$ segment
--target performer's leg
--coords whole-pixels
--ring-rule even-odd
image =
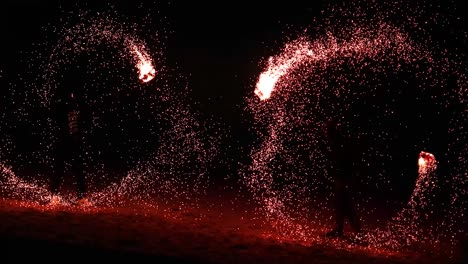
[[[81,149],[81,143],[78,139],[74,139],[73,154],[73,168],[75,175],[77,183],[77,194],[79,199],[81,199],[85,197],[86,193],[86,183],[84,170],[83,161],[83,157]]]
[[[67,155],[66,156],[65,149],[65,143],[63,140],[59,140],[56,144],[54,152],[54,156],[53,169],[51,180],[51,193],[54,195],[58,195],[60,186],[63,178],[63,174],[65,173],[65,159]]]

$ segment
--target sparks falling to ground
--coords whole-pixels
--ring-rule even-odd
[[[338,117],[348,137],[357,142],[366,142],[366,147],[359,162],[370,168],[379,166],[379,170],[359,181],[382,190],[394,175],[382,172],[388,170],[392,159],[392,131],[391,123],[400,115],[400,126],[405,119],[405,113],[400,113],[398,102],[405,101],[405,90],[416,89],[417,100],[425,100],[425,94],[433,95],[433,104],[441,109],[460,105],[462,99],[451,100],[448,92],[435,89],[447,86],[447,80],[458,79],[458,87],[445,88],[453,91],[466,90],[459,85],[467,82],[460,71],[463,67],[457,54],[450,54],[423,36],[425,31],[414,22],[417,12],[406,14],[412,25],[402,24],[395,26],[388,18],[403,11],[397,6],[379,12],[376,6],[372,5],[367,7],[365,12],[377,14],[372,20],[362,14],[362,5],[355,11],[351,6],[332,9],[329,19],[321,23],[327,27],[326,34],[313,32],[288,41],[276,55],[270,56],[262,66],[264,70],[256,80],[254,92],[257,98],[248,98],[248,109],[253,115],[263,141],[251,151],[252,163],[244,174],[244,182],[255,195],[264,215],[283,237],[308,243],[322,239],[308,235],[314,232],[319,219],[315,211],[326,212],[329,202],[316,202],[323,200],[320,194],[332,184],[327,169],[327,147],[323,135],[323,123],[331,117]],[[454,176],[443,183],[436,171],[437,163],[433,154],[422,151],[418,159],[419,174],[412,194],[405,208],[392,219],[384,231],[370,231],[367,235],[373,247],[390,247],[396,250],[423,242],[436,245],[443,237],[448,240],[464,231],[454,227],[453,223],[460,223],[460,219],[452,210],[465,210],[463,206],[452,204],[448,206],[445,215],[439,218],[437,224],[431,223],[433,218],[432,203],[445,199],[437,196],[441,188],[452,189],[451,197],[459,197],[463,192],[455,186],[460,184],[459,176],[461,167],[453,168]],[[462,127],[458,124],[448,129],[458,131],[452,139],[454,143],[460,140]],[[364,198],[359,206],[367,206],[369,199]],[[453,160],[458,160],[462,153],[457,153]],[[390,99],[376,101],[382,96]],[[405,80],[400,83],[392,84],[399,79]],[[454,117],[454,125],[460,121]],[[420,138],[425,142],[431,142],[425,138]],[[466,179],[461,181],[466,187]]]
[[[401,207],[390,220],[386,219],[365,233],[369,243],[366,248],[378,254],[388,248],[397,251],[426,243],[436,248],[445,239],[450,240],[463,231],[457,226],[467,207],[466,143],[467,136],[464,127],[467,97],[466,66],[459,57],[447,53],[426,38],[419,20],[399,13],[407,7],[404,2],[386,9],[391,14],[404,18],[404,23],[391,20],[390,16],[360,7],[365,14],[349,10],[353,5],[332,9],[335,15],[341,17],[350,16],[352,22],[332,21],[314,23],[319,30],[289,41],[265,60],[246,110],[255,117],[254,129],[259,136],[251,151],[251,161],[241,173],[241,179],[250,190],[258,207],[252,210],[267,228],[266,238],[306,245],[323,243],[346,249],[354,246],[346,242],[325,240],[320,234],[328,229],[326,216],[329,212],[331,178],[327,171],[327,145],[324,141],[323,124],[329,117],[339,117],[348,133],[367,143],[361,162],[366,169],[374,169],[360,178],[367,189],[376,189],[378,193],[396,193],[389,186],[394,176],[402,176],[408,182],[415,180]],[[53,158],[56,124],[48,111],[60,98],[60,89],[78,89],[93,113],[93,127],[85,132],[90,199],[97,208],[142,205],[154,207],[167,202],[176,212],[182,206],[196,207],[198,197],[203,195],[209,182],[207,166],[215,157],[218,138],[207,135],[212,126],[201,122],[190,109],[191,102],[182,76],[168,70],[164,64],[163,41],[152,39],[148,36],[163,36],[143,30],[145,22],[129,23],[119,17],[78,13],[78,19],[56,25],[52,31],[57,38],[44,43],[47,48],[32,55],[30,72],[19,72],[19,81],[11,87],[14,103],[10,112],[1,114],[0,132],[9,131],[3,127],[14,126],[32,128],[34,137],[31,151],[22,149],[21,136],[2,133],[0,152],[0,193],[2,197],[47,204],[51,197],[48,181]],[[457,157],[445,157],[440,148],[435,153],[431,149],[434,137],[425,127],[445,111],[451,114],[448,151]],[[436,171],[438,163],[432,153],[422,151],[417,159],[410,153],[401,153],[400,160],[394,154],[401,142],[395,140],[407,136],[398,130],[410,125],[419,132],[412,142],[414,150],[427,149],[441,158],[449,159],[454,172]],[[76,194],[68,188],[59,195],[68,207],[76,201]],[[418,105],[428,105],[435,110],[429,118],[411,111]],[[367,209],[362,218],[371,218],[375,212],[368,196],[358,206]],[[116,174],[108,168],[109,164],[105,158],[126,165]],[[419,166],[418,171],[401,173],[394,168],[406,167],[398,162]],[[435,204],[443,191],[451,193],[447,203]],[[402,100],[411,105],[411,109],[402,108]],[[370,13],[378,21],[365,21]],[[40,168],[29,174],[24,168]],[[406,8],[416,16],[419,9]],[[70,80],[76,71],[84,74]],[[28,74],[38,77],[27,78]]]
[[[256,90],[256,94],[263,100],[268,99],[272,91],[282,89],[281,93],[285,101],[289,99],[289,93],[293,93],[297,96],[301,96],[307,101],[308,94],[315,91],[300,90],[294,91],[286,90],[291,79],[298,78],[291,74],[301,66],[308,66],[303,75],[315,76],[313,68],[336,67],[342,67],[341,63],[347,59],[355,60],[351,62],[358,67],[365,59],[380,60],[396,60],[400,63],[406,63],[423,58],[428,58],[426,53],[420,49],[398,29],[383,24],[374,32],[367,30],[355,30],[349,40],[340,40],[330,36],[324,40],[310,42],[302,38],[287,44],[280,55],[269,59],[268,69],[260,75]],[[281,204],[283,199],[292,199],[293,194],[288,192],[294,190],[272,191],[275,187],[273,177],[270,173],[264,171],[269,167],[273,157],[285,151],[284,142],[289,140],[282,137],[292,137],[289,132],[294,124],[303,125],[299,122],[307,122],[294,115],[301,113],[290,114],[280,104],[284,102],[275,102],[272,111],[274,111],[273,120],[269,125],[270,134],[265,140],[262,147],[253,154],[254,160],[252,171],[258,172],[247,178],[248,183],[257,193],[259,191],[269,205],[272,199]],[[293,225],[294,220],[290,218],[289,213],[283,206],[273,206],[277,210],[267,210],[267,214],[274,218],[280,217],[280,222],[286,225]],[[288,232],[293,232],[294,236],[307,238],[307,232],[301,225],[297,229],[303,231],[295,233],[296,228],[280,227]],[[323,171],[322,163],[316,165],[317,171]],[[299,97],[297,104],[304,104]],[[320,146],[320,142],[314,142],[314,146]],[[324,109],[316,109],[315,110],[323,113]],[[316,153],[317,157],[321,157],[322,153]],[[316,81],[324,79],[317,76]],[[300,199],[306,201],[311,198]],[[314,152],[321,151],[310,149]],[[291,161],[295,158],[288,157]],[[305,194],[303,189],[301,196]],[[270,204],[267,208],[273,208]],[[315,93],[323,92],[319,90]]]
[[[53,112],[64,98],[70,88],[89,113],[88,126],[83,126],[83,147],[88,196],[95,206],[117,206],[123,201],[153,206],[174,200],[181,206],[195,203],[207,186],[206,165],[216,153],[216,139],[205,133],[205,127],[190,110],[190,101],[186,96],[187,85],[183,77],[164,66],[163,40],[164,32],[152,32],[162,39],[141,39],[138,33],[153,21],[139,20],[135,23],[113,11],[97,14],[80,10],[61,19],[59,25],[51,25],[44,30],[56,37],[39,44],[30,56],[25,58],[30,69],[19,74],[18,86],[27,86],[23,99],[10,113],[18,124],[29,124],[38,136],[37,148],[31,150],[30,154],[14,156],[5,146],[0,153],[0,193],[5,197],[46,204],[51,200],[50,183],[56,157],[55,142],[60,139],[59,124]],[[72,204],[77,200],[75,188],[69,186],[72,173],[67,163],[59,198],[65,204]],[[38,168],[34,174],[22,172],[20,168],[34,165]],[[6,139],[7,146],[19,144],[12,139]],[[163,22],[159,22],[158,30],[164,30]],[[36,117],[37,112],[46,113]],[[152,35],[150,31],[141,35]],[[173,80],[167,76],[177,76]]]
[[[394,249],[399,249],[425,241],[435,247],[440,246],[440,241],[445,231],[437,227],[431,232],[424,231],[426,219],[431,217],[430,213],[432,209],[431,202],[434,201],[434,194],[437,189],[437,185],[438,181],[436,173],[437,165],[437,161],[432,153],[421,151],[419,155],[418,162],[419,173],[414,186],[413,191],[406,206],[395,216],[387,223],[385,227],[377,230],[368,232],[367,236],[370,242],[372,247],[386,247]],[[448,227],[448,223],[443,223],[444,228]]]

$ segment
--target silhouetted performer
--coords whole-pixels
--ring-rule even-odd
[[[84,114],[82,105],[76,93],[72,92],[69,92],[66,100],[60,102],[54,109],[56,117],[56,120],[59,126],[59,130],[55,148],[55,153],[54,172],[52,180],[51,190],[55,198],[58,193],[60,185],[65,171],[65,163],[68,161],[74,174],[75,174],[77,183],[77,195],[80,203],[87,202],[85,198],[86,192],[86,186],[83,159],[82,143],[83,141],[83,132]]]
[[[344,225],[345,219],[348,219],[353,231],[359,233],[361,232],[361,227],[360,220],[357,213],[353,199],[353,178],[355,174],[354,169],[354,161],[356,157],[356,153],[351,140],[346,138],[340,130],[340,124],[334,119],[330,119],[326,125],[326,135],[329,143],[330,167],[331,168],[330,172],[333,178],[334,182],[335,208],[335,215],[336,227],[325,235],[331,237],[338,237],[343,236]]]

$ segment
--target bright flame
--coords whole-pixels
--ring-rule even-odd
[[[134,43],[132,46],[132,50],[133,52],[136,56],[138,61],[137,66],[137,67],[139,71],[139,79],[143,82],[148,82],[152,80],[155,76],[156,71],[152,64],[151,60],[147,54],[143,55],[142,53]]]
[[[307,59],[313,59],[318,60],[323,59],[326,54],[318,54],[314,52],[308,42],[299,42],[298,46],[289,44],[285,46],[285,51],[288,51],[286,56],[274,57],[276,58],[270,57],[268,61],[268,69],[260,74],[259,79],[256,85],[255,93],[261,100],[265,100],[270,98],[272,92],[275,88],[276,84],[281,77],[287,74],[291,69],[296,67],[303,61]]]
[[[267,72],[261,74],[255,90],[255,94],[262,100],[268,99],[270,96],[276,83],[280,76],[276,76],[272,75]]]
[[[436,160],[433,154],[427,152],[421,151],[419,155],[418,163],[419,167],[419,173],[427,173],[427,172],[435,170],[436,166]]]
[[[148,82],[152,80],[155,76],[155,72],[156,72],[150,61],[143,61],[145,60],[141,61],[140,62],[138,66],[139,72],[139,79],[143,81],[144,82]]]
[[[292,67],[301,59],[300,56],[305,54],[300,50],[296,50],[297,56],[287,60],[285,60],[278,64],[275,64],[272,57],[270,57],[268,70],[260,74],[259,79],[256,85],[255,93],[261,100],[265,100],[270,98],[271,94],[274,89],[277,82],[283,75],[287,74],[289,69]]]
[[[376,57],[381,52],[391,48],[390,42],[396,45],[399,50],[405,54],[411,53],[414,49],[407,40],[406,36],[395,29],[382,25],[379,34],[371,38],[367,37],[354,38],[348,41],[344,41],[338,42],[336,38],[331,35],[329,35],[325,42],[320,41],[310,42],[305,38],[301,38],[285,46],[281,55],[268,58],[268,69],[260,74],[255,90],[255,94],[262,100],[270,98],[271,94],[275,87],[279,79],[301,65],[306,62],[311,65],[315,63],[321,62],[325,64],[337,58],[355,57],[363,53],[369,57]]]

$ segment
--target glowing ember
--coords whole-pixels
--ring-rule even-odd
[[[275,60],[271,56],[268,61],[268,69],[264,72],[260,74],[258,81],[256,85],[255,94],[262,100],[269,99],[274,89],[277,82],[283,75],[287,74],[289,70],[305,59],[305,57],[311,57],[315,53],[306,46],[308,45],[298,45],[296,50],[292,53],[296,54],[290,58],[286,59]],[[290,47],[286,47],[287,50]]]
[[[436,160],[433,154],[427,152],[421,151],[419,155],[418,163],[419,167],[419,173],[427,173],[435,170],[436,168]]]
[[[143,82],[147,82],[151,80],[155,77],[155,70],[151,64],[150,62],[145,62],[147,61],[143,62],[138,66],[140,74],[139,75],[139,80],[140,78]]]
[[[143,82],[148,82],[152,80],[155,76],[156,71],[152,64],[152,63],[148,55],[143,55],[136,45],[133,45],[132,48],[134,55],[135,53],[137,58],[138,64],[137,62],[137,67],[139,71],[139,79]]]
[[[262,100],[268,99],[270,96],[276,82],[280,76],[273,76],[267,73],[262,73],[259,78],[255,91],[255,94]]]
[[[278,79],[282,76],[287,73],[288,68],[290,68],[291,64],[294,59],[289,60],[284,63],[278,67],[274,67],[272,63],[272,59],[270,56],[269,62],[269,66],[268,70],[260,75],[256,86],[255,93],[261,100],[269,99]]]

